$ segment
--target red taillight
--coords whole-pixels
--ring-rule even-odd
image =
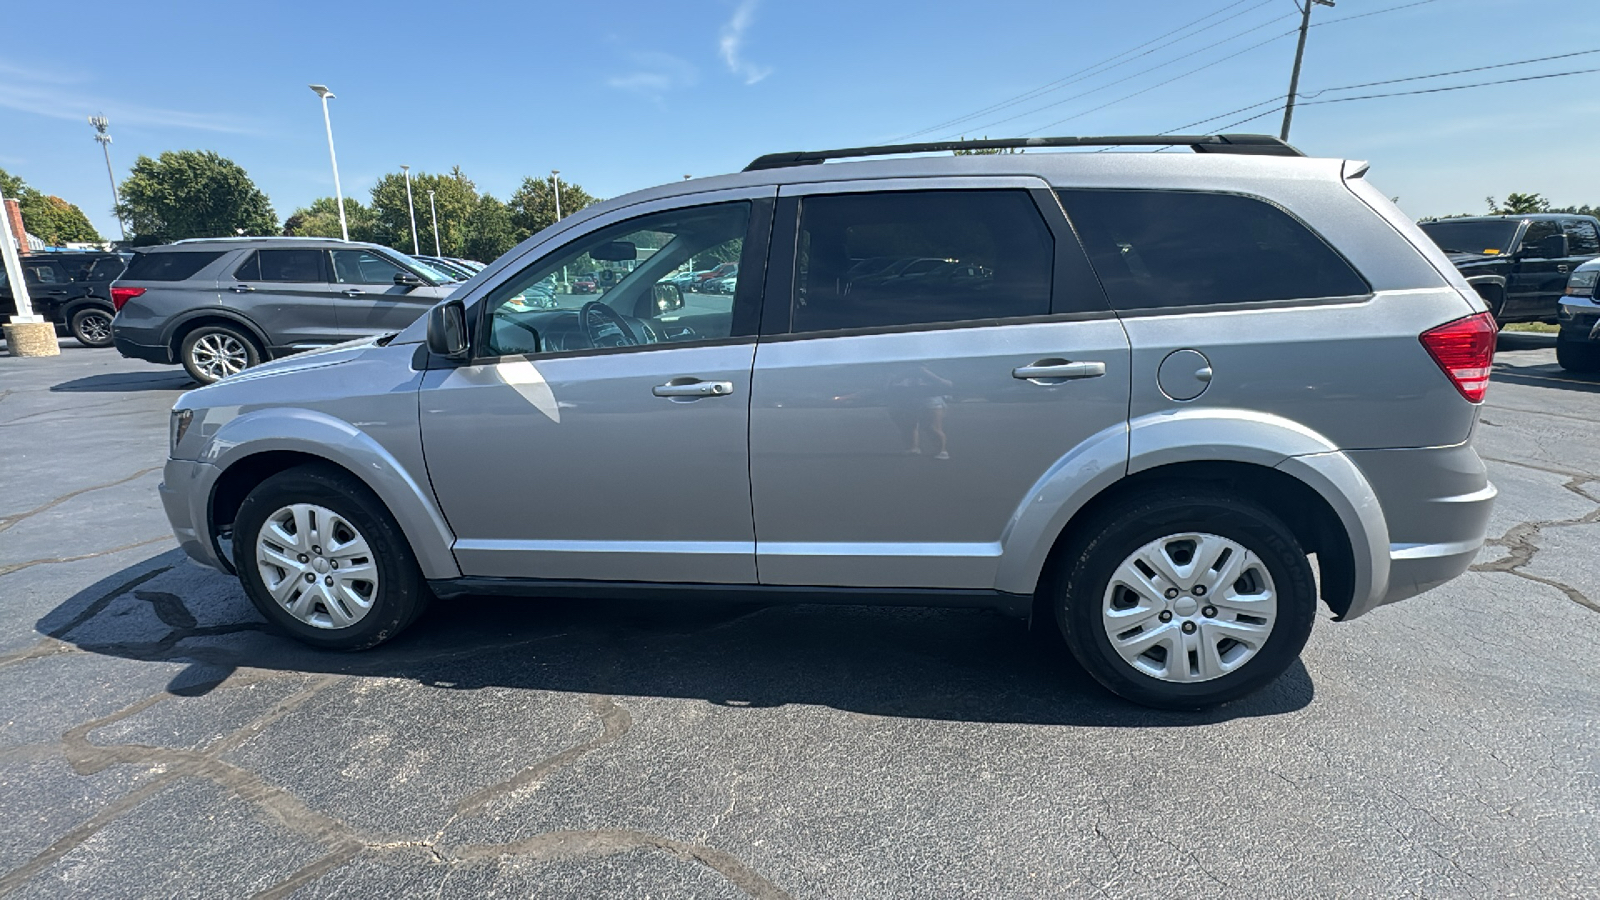
[[[1422,344],[1464,397],[1472,403],[1482,402],[1487,390],[1498,332],[1498,328],[1491,314],[1486,312],[1440,326],[1423,333],[1420,338]]]
[[[120,311],[128,300],[139,296],[146,292],[145,288],[127,287],[117,287],[113,286],[110,290],[114,310]]]

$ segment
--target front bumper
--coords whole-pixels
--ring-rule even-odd
[[[1560,327],[1559,339],[1565,342],[1581,342],[1591,340],[1600,340],[1600,303],[1593,298],[1574,297],[1570,296],[1563,298],[1558,311],[1557,322]]]
[[[201,564],[231,573],[231,566],[221,558],[210,531],[209,502],[215,482],[222,470],[208,464],[191,460],[168,459],[158,491],[174,535],[187,555]]]

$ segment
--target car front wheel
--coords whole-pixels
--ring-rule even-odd
[[[415,557],[397,523],[370,489],[356,479],[332,467],[304,466],[273,475],[251,492],[240,506],[234,528],[235,567],[250,599],[269,621],[298,640],[323,649],[358,650],[374,646],[395,636],[420,614],[430,596]]]
[[[1297,659],[1308,638],[1315,615],[1316,589],[1308,558],[1291,531],[1271,512],[1252,502],[1220,492],[1175,488],[1136,496],[1106,511],[1086,526],[1068,558],[1079,561],[1067,574],[1055,599],[1056,619],[1073,655],[1096,680],[1118,695],[1139,704],[1168,709],[1202,709],[1243,697],[1277,678]]]
[[[186,335],[180,346],[180,360],[190,376],[203,385],[215,383],[223,378],[260,363],[262,354],[252,339],[235,327],[220,325],[206,325],[198,328]]]
[[[69,320],[68,327],[74,338],[86,347],[99,348],[112,346],[112,314],[99,307],[86,307],[73,313]]]

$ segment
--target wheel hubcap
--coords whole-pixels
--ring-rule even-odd
[[[312,504],[293,504],[273,512],[262,527],[256,543],[256,562],[262,581],[272,599],[297,620],[319,629],[343,629],[355,625],[369,613],[380,588],[376,562],[365,539],[349,521],[330,509]]]
[[[92,315],[81,318],[79,327],[82,335],[92,341],[98,342],[110,339],[110,320],[104,316]]]
[[[1276,593],[1270,573],[1260,558],[1232,539],[1204,533],[1181,533],[1157,539],[1132,552],[1114,572],[1102,602],[1102,624],[1112,647],[1129,664],[1146,675],[1168,682],[1185,683],[1207,681],[1227,675],[1252,659],[1266,643],[1276,617]]]
[[[243,370],[248,364],[248,352],[241,341],[229,335],[213,333],[202,336],[195,342],[191,354],[195,367],[213,379],[220,379]]]

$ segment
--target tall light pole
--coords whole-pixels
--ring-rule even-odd
[[[555,209],[555,218],[557,222],[562,218],[560,198],[559,170],[552,170],[552,182],[554,191]]]
[[[342,238],[347,241],[349,240],[345,209],[342,202],[342,191],[339,178],[327,100],[336,98],[326,85],[312,84],[308,86],[320,97],[323,111],[330,152],[330,160],[332,165]]]
[[[430,202],[430,209],[435,247],[435,257],[442,256],[440,245],[435,199],[435,190],[431,189],[427,191]]]
[[[1303,19],[1300,29],[1297,49],[1293,67],[1280,138],[1286,142],[1289,138],[1291,123],[1297,96],[1298,84],[1307,37],[1311,12],[1314,5],[1335,6],[1334,0],[1303,0]],[[1301,0],[1296,0],[1298,6]]]
[[[117,208],[120,203],[120,199],[109,155],[109,145],[113,141],[108,132],[108,120],[103,116],[89,117],[88,121],[96,130],[95,140],[100,143],[104,152],[105,160],[112,190],[114,203],[113,210],[117,218],[123,241],[127,240],[125,225]]]
[[[408,165],[401,165],[406,181],[407,196],[413,242],[413,255],[420,255],[416,225],[411,182]]]

